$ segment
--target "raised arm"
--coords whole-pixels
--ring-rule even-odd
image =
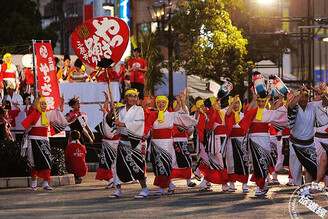
[[[234,104],[238,101],[238,99],[239,95],[237,95],[235,96],[233,101],[229,107],[226,112],[226,116],[230,116],[230,115],[232,112]]]
[[[249,111],[253,108],[253,106],[255,103],[257,99],[257,94],[254,93],[253,95],[253,99],[252,100],[248,106],[246,110]]]

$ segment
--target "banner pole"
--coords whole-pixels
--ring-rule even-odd
[[[38,97],[38,90],[37,75],[37,69],[35,61],[35,46],[36,40],[32,39],[33,54],[32,57],[33,64],[34,80],[34,91],[35,99],[39,98]]]

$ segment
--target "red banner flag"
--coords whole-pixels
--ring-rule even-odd
[[[120,60],[125,51],[129,41],[129,28],[127,24],[122,20],[118,18],[112,17],[101,17],[86,21],[75,29],[71,36],[71,44],[74,51],[81,61],[90,66],[94,68],[102,59],[106,59],[115,64]]]
[[[60,105],[61,101],[59,88],[56,73],[56,69],[51,43],[35,43],[35,50],[37,62],[37,72],[38,88],[42,93],[42,97],[46,98],[47,104],[47,112],[56,109]]]

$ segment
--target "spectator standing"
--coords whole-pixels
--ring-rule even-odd
[[[90,79],[89,75],[85,72],[85,67],[83,71],[83,64],[81,60],[79,59],[77,59],[74,64],[75,69],[68,79],[69,82],[85,82],[90,81]]]
[[[128,63],[128,72],[131,72],[130,76],[131,88],[133,88],[138,89],[140,102],[141,104],[144,98],[144,89],[145,73],[147,70],[147,64],[145,60],[140,57],[141,51],[139,48],[135,48],[134,51],[134,58],[130,59]]]
[[[65,55],[64,58],[64,67],[59,69],[59,71],[57,73],[58,82],[60,83],[64,81],[68,81],[70,77],[70,76],[75,70],[76,69],[72,66],[70,66],[71,59],[70,59],[69,55]]]
[[[15,88],[12,84],[8,84],[10,85],[7,85],[6,89],[8,94],[3,98],[3,101],[8,101],[12,103],[13,102],[18,104],[19,105],[23,105],[23,98],[18,94],[14,93]]]

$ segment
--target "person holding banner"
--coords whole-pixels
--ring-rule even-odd
[[[12,62],[12,56],[10,53],[6,53],[3,58],[4,59],[4,63],[1,66],[1,70],[0,75],[1,73],[3,80],[5,89],[10,83],[14,88],[17,88],[19,85],[20,84],[19,79],[19,74],[16,67]]]
[[[37,190],[37,184],[36,177],[42,178],[43,182],[42,188],[46,190],[52,190],[52,187],[48,183],[50,179],[51,165],[51,159],[52,159],[49,139],[47,134],[54,135],[62,131],[68,125],[67,121],[62,113],[64,109],[64,96],[61,97],[61,102],[60,107],[52,111],[47,111],[47,103],[45,98],[41,97],[41,92],[39,92],[39,97],[35,101],[32,106],[33,110],[31,114],[21,122],[25,130],[25,134],[27,135],[26,141],[23,141],[21,152],[21,154],[23,157],[27,156],[29,167],[30,165],[30,173],[32,178],[32,182],[30,190],[34,191]]]
[[[136,105],[138,96],[138,91],[130,89],[125,92],[125,105],[115,110],[115,105],[112,101],[111,106],[111,112],[107,114],[107,118],[110,122],[108,123],[112,129],[117,129],[117,134],[119,133],[121,137],[118,144],[116,160],[116,174],[114,174],[114,182],[116,186],[116,192],[112,195],[108,198],[119,198],[122,196],[121,183],[135,180],[139,180],[142,190],[135,198],[140,199],[145,198],[150,194],[146,184],[146,179],[144,170],[145,164],[142,152],[141,140],[144,132],[145,123],[144,118],[144,110]]]

